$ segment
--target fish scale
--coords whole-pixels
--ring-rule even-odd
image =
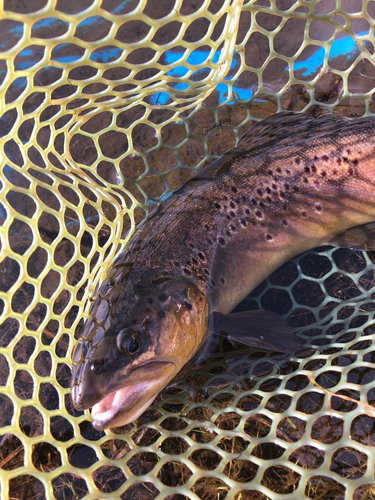
[[[251,128],[233,149],[204,169],[173,194],[141,225],[124,252],[117,257],[93,305],[92,314],[74,354],[72,385],[73,402],[78,409],[93,406],[93,425],[98,429],[129,422],[145,410],[160,390],[192,359],[209,353],[210,340],[224,331],[230,340],[269,350],[292,353],[302,346],[291,330],[279,316],[261,310],[229,314],[232,309],[270,274],[291,257],[324,243],[370,249],[374,234],[375,206],[374,190],[375,170],[375,142],[370,140],[375,131],[375,122],[372,118],[350,119],[328,116],[317,118],[289,113],[282,113],[267,119]]]
[[[204,171],[169,198],[158,212],[141,226],[127,251],[116,262],[137,259],[137,266],[148,265],[171,271],[177,268],[186,276],[194,276],[211,288],[215,285],[225,285],[225,277],[214,277],[212,270],[212,256],[225,247],[231,255],[221,255],[221,263],[228,262],[232,268],[234,247],[251,230],[251,236],[264,251],[276,244],[278,248],[283,244],[278,241],[296,232],[301,233],[303,237],[296,252],[288,241],[288,258],[321,243],[320,238],[340,232],[334,214],[337,208],[332,207],[331,199],[338,195],[342,196],[361,191],[362,185],[356,174],[357,162],[373,154],[373,148],[366,143],[369,126],[373,127],[373,119],[351,120],[329,117],[320,119],[288,114],[285,118],[288,123],[295,119],[299,126],[304,125],[302,132],[293,134],[276,144],[275,132],[264,138],[265,144],[261,150],[257,149],[246,150],[250,141],[245,139],[249,134],[251,138],[257,134],[257,126],[253,127],[233,150],[209,167],[210,177]],[[270,273],[268,268],[260,274],[255,286]],[[302,231],[297,226],[300,218],[305,219]],[[236,305],[227,301],[226,313]],[[342,213],[342,220],[347,219],[350,228],[350,213],[346,218]],[[262,130],[266,129],[264,122],[273,122],[269,119],[261,123]],[[315,233],[306,240],[306,231]],[[322,230],[322,219],[328,231]],[[276,261],[273,270],[282,262]],[[280,134],[286,134],[284,125]],[[246,286],[244,297],[250,291]]]

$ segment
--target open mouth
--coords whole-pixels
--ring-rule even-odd
[[[114,427],[127,424],[137,418],[143,410],[143,404],[140,409],[134,413],[134,407],[147,390],[147,384],[143,383],[132,386],[128,386],[111,393],[93,406],[91,416],[92,414],[93,425],[96,430],[102,430],[109,427],[109,426]],[[154,394],[146,404],[153,399],[156,394]]]
[[[93,425],[96,430],[103,430],[109,427],[115,427],[125,425],[133,421],[147,409],[157,395],[168,383],[174,375],[174,363],[159,363],[147,365],[148,372],[151,367],[152,376],[146,381],[124,387],[109,394],[93,406],[91,415]],[[164,373],[159,378],[155,372],[159,371],[163,369]]]

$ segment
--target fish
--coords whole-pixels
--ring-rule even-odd
[[[282,112],[253,125],[232,149],[203,169],[161,203],[137,229],[124,251],[116,257],[91,306],[89,318],[73,353],[71,393],[74,407],[78,410],[91,409],[92,425],[98,430],[125,425],[134,421],[146,410],[161,390],[206,349],[210,339],[225,334],[230,341],[266,350],[292,354],[302,348],[302,342],[282,317],[269,311],[230,312],[266,277],[291,258],[310,249],[325,244],[368,250],[375,247],[375,119],[371,117],[349,119],[330,115],[317,118],[303,114]]]

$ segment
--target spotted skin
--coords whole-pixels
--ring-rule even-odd
[[[375,123],[373,119],[347,119],[327,117],[320,120],[298,115],[285,114],[285,137],[279,140],[271,138],[262,146],[243,153],[241,144],[188,182],[172,196],[143,224],[126,251],[119,257],[118,263],[136,259],[137,265],[156,267],[197,279],[201,288],[209,293],[211,308],[226,314],[260,282],[287,259],[322,243],[328,243],[334,235],[351,227],[374,220],[373,185],[375,181],[373,161],[375,152],[375,145],[369,141],[369,134],[375,134]],[[230,301],[227,285],[237,288]],[[242,264],[249,261],[246,271]],[[268,260],[268,265],[256,264]],[[266,120],[260,124],[265,128]],[[234,265],[240,259],[241,265]],[[304,126],[302,132],[297,129]]]
[[[201,348],[207,337],[209,316],[214,312],[226,315],[267,276],[290,258],[313,247],[332,241],[348,229],[375,221],[375,119],[347,119],[329,116],[318,119],[290,113],[280,113],[251,128],[234,148],[195,176],[166,200],[138,229],[127,248],[115,261],[92,307],[92,313],[74,355],[72,386],[73,402],[78,409],[93,407],[93,424],[99,429],[132,421],[143,411],[157,394]],[[140,346],[136,353],[129,352],[135,346]],[[116,402],[122,389],[121,404]]]

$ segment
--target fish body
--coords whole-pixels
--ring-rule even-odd
[[[98,429],[125,424],[137,418],[148,406],[159,392],[204,345],[210,332],[222,328],[230,332],[230,319],[234,319],[232,333],[237,329],[242,337],[246,336],[243,325],[248,318],[229,314],[232,309],[272,272],[290,258],[319,245],[329,243],[365,249],[371,247],[375,217],[375,120],[371,118],[349,119],[334,117],[313,118],[291,113],[282,113],[267,119],[251,128],[233,149],[204,169],[164,201],[138,229],[124,252],[117,257],[93,304],[91,314],[73,357],[72,395],[74,404],[79,409],[92,407],[93,426]],[[298,343],[280,329],[278,338],[270,332],[275,321],[268,322],[260,313],[258,317],[267,337],[256,335],[247,344],[283,351],[297,350]]]

